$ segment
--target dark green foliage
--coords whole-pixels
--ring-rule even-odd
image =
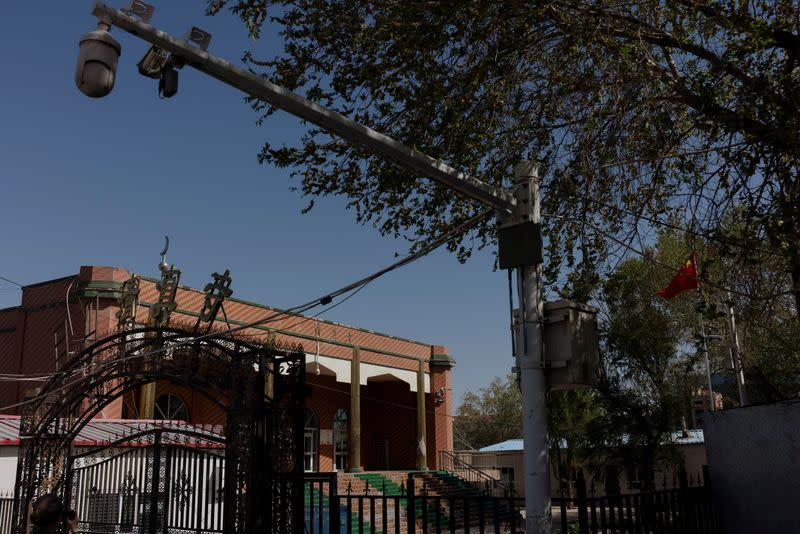
[[[607,235],[632,245],[653,224],[674,214],[682,224],[726,238],[722,224],[735,204],[748,231],[783,259],[786,270],[800,287],[800,182],[798,178],[800,82],[800,20],[794,0],[719,1],[656,0],[622,3],[605,1],[514,1],[478,0],[447,2],[380,0],[209,0],[209,14],[228,8],[242,18],[251,34],[280,32],[285,47],[279,57],[261,58],[258,50],[245,56],[251,67],[269,78],[496,185],[509,186],[512,164],[523,158],[541,160],[549,247],[548,279],[571,294],[584,295],[597,288],[596,271],[627,250]],[[299,143],[263,147],[260,161],[291,169],[304,196],[344,195],[359,222],[375,224],[383,234],[405,237],[418,246],[476,212],[475,204],[312,127]],[[450,246],[462,258],[495,240],[491,223],[486,222]],[[273,111],[258,101],[252,104],[262,119]],[[745,250],[736,243],[726,252],[736,257]],[[573,274],[559,276],[567,266]]]
[[[453,427],[454,435],[454,447],[458,450],[468,450],[477,449],[507,440],[522,438],[522,419],[520,390],[512,376],[508,376],[504,381],[497,377],[487,386],[476,392],[468,392],[459,405]]]

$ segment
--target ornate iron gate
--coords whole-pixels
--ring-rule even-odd
[[[221,500],[213,509],[220,519],[201,532],[223,532],[233,534],[268,531],[301,533],[303,528],[302,443],[305,388],[305,354],[301,347],[287,347],[224,334],[198,336],[194,330],[170,327],[123,330],[86,348],[27,401],[21,420],[19,456],[13,522],[13,534],[25,534],[32,500],[38,495],[49,492],[58,494],[67,502],[86,508],[85,518],[100,527],[114,517],[139,533],[181,533],[189,522],[188,516],[197,512],[197,496],[188,494],[216,481],[195,485],[186,469],[189,465],[205,465],[204,470],[223,458],[216,498]],[[72,444],[80,429],[107,404],[136,387],[163,379],[201,392],[226,412],[224,448],[188,447],[188,440],[212,441],[209,437],[151,431],[152,443],[142,433],[123,436],[105,449],[112,455],[99,464],[85,461],[88,456],[76,456]],[[101,471],[116,473],[127,463],[132,464],[137,454],[141,477],[119,478],[120,474],[109,475],[117,484],[118,495],[111,496],[112,487],[102,488],[88,482]],[[135,452],[125,450],[133,440],[144,440]]]
[[[81,512],[81,527],[88,531],[100,534],[166,532],[173,534],[207,534],[223,532],[225,467],[224,438],[202,437],[161,430],[138,435],[123,446],[90,451],[74,457],[70,477],[69,506]]]

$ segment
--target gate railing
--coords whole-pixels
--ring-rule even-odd
[[[10,534],[11,530],[13,506],[13,498],[11,495],[7,496],[0,494],[0,534]]]
[[[498,497],[512,497],[516,495],[513,484],[507,484],[500,480],[495,478],[478,468],[462,459],[456,454],[450,451],[443,451],[440,451],[440,468],[450,472],[490,495]]]
[[[414,474],[410,474],[399,495],[391,495],[378,487],[366,490],[364,494],[338,494],[336,473],[312,473],[305,476],[305,531],[310,534],[370,533],[401,534],[456,532],[505,532],[516,533],[525,527],[520,513],[524,505],[523,499],[510,497],[494,497],[486,495],[446,496],[429,492],[426,485],[414,484]]]
[[[577,496],[573,498],[561,497],[552,498],[555,510],[554,521],[558,534],[569,534],[575,532],[580,534],[649,532],[685,534],[715,534],[719,532],[708,486],[691,486],[683,479],[680,488],[630,494],[599,496],[587,495],[585,480],[579,473],[576,484]]]
[[[400,495],[390,495],[376,486],[360,494],[337,494],[336,473],[314,473],[306,475],[305,527],[308,534],[377,534],[498,533],[518,533],[524,531],[524,499],[515,497],[495,497],[487,495],[449,496],[432,493],[426,486],[414,483],[415,474],[411,474]],[[616,496],[589,496],[579,477],[577,498],[557,497],[553,499],[553,532],[560,534],[638,533],[649,532],[684,534],[716,534],[718,530],[707,487],[700,486]]]

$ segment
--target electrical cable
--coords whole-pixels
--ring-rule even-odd
[[[96,368],[117,363],[124,360],[142,358],[184,346],[197,341],[216,336],[235,333],[256,326],[276,321],[278,317],[302,313],[317,306],[330,304],[332,299],[352,291],[352,293],[315,315],[305,318],[289,327],[293,328],[308,321],[348,300],[377,278],[425,256],[442,245],[455,238],[492,214],[493,210],[489,209],[481,212],[466,220],[455,228],[416,251],[380,270],[359,280],[325,295],[289,309],[276,312],[265,317],[252,322],[218,331],[211,332],[198,336],[192,336],[179,343],[121,359],[116,359],[97,363],[92,370],[96,372]],[[37,401],[48,396],[44,394],[26,400],[16,404],[0,408],[3,411]],[[62,372],[39,375],[48,379],[59,377],[67,380],[72,377]],[[75,369],[75,373],[82,371],[87,372],[83,369]],[[15,380],[22,380],[17,374]],[[41,381],[38,377],[31,381]],[[61,387],[53,391],[60,391]]]
[[[0,276],[0,280],[2,280],[18,286],[21,288],[24,287],[23,284],[17,283],[19,282],[14,281],[2,276]]]

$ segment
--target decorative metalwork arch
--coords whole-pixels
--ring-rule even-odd
[[[120,331],[85,348],[25,402],[20,425],[20,446],[12,533],[27,533],[31,501],[38,495],[48,492],[57,494],[68,502],[74,440],[81,429],[108,404],[126,393],[147,383],[164,380],[191,388],[206,396],[226,413],[225,438],[224,532],[233,534],[266,531],[283,532],[302,532],[303,520],[302,484],[290,482],[303,480],[303,435],[305,387],[305,353],[301,346],[287,346],[221,333],[198,336],[193,330],[179,327],[149,327]]]

